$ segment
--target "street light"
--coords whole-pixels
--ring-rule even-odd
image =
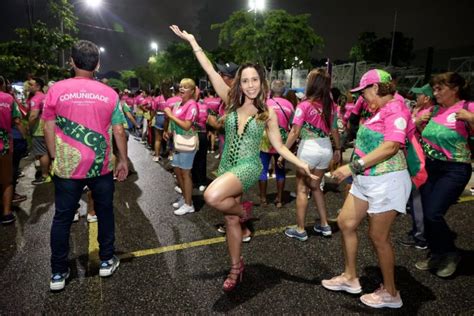
[[[87,5],[93,8],[97,8],[101,6],[103,1],[101,0],[87,0],[85,1]]]
[[[150,46],[152,50],[153,49],[155,51],[155,55],[157,55],[158,49],[158,44],[155,42],[151,42]]]
[[[105,53],[105,48],[101,46],[102,47],[99,47],[100,54],[101,53]]]
[[[253,11],[256,13],[259,11],[263,11],[265,8],[265,0],[249,0],[249,12]]]

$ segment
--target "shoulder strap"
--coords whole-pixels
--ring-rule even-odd
[[[273,100],[280,108],[284,115],[287,120],[287,123],[288,129],[291,129],[290,122],[290,120],[287,115],[282,106],[273,98],[270,99]]]

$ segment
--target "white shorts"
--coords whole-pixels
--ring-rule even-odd
[[[374,214],[381,213],[393,210],[397,211],[401,213],[406,213],[406,204],[410,195],[412,187],[411,179],[407,170],[401,170],[377,176],[368,176],[358,175],[354,178],[350,193],[354,196],[362,200],[367,201],[369,206],[367,212],[370,214]]]
[[[311,169],[317,168],[315,169],[323,170],[327,169],[332,158],[333,154],[331,142],[329,138],[317,138],[315,139],[309,139],[301,141],[298,148],[297,157],[303,161],[309,164]]]

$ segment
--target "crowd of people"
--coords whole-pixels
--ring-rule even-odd
[[[368,306],[398,308],[403,305],[395,280],[395,257],[389,232],[398,213],[412,212],[413,226],[407,238],[399,241],[403,245],[430,250],[426,259],[415,265],[420,270],[432,270],[440,277],[452,276],[460,260],[452,232],[445,220],[446,213],[462,193],[472,175],[470,138],[474,129],[474,103],[469,101],[469,85],[458,73],[437,74],[430,83],[410,91],[416,99],[414,107],[398,92],[392,76],[384,70],[372,69],[362,76],[359,86],[343,93],[332,87],[330,74],[323,68],[312,69],[307,76],[305,94],[299,99],[283,80],[276,79],[269,83],[262,65],[247,63],[240,66],[230,62],[214,67],[192,34],[171,25],[172,32],[190,45],[197,60],[213,85],[201,92],[192,78],[184,78],[175,84],[163,84],[155,90],[117,91],[94,79],[94,73],[99,67],[99,49],[90,41],[78,41],[72,49],[71,60],[75,77],[47,84],[40,78],[31,77],[25,86],[28,95],[25,103],[18,100],[5,79],[0,78],[0,179],[3,209],[1,224],[10,224],[16,220],[11,206],[28,198],[14,191],[21,173],[19,161],[29,153],[27,140],[31,139],[30,152],[38,162],[34,186],[53,182],[55,189],[55,212],[51,229],[51,290],[63,290],[70,271],[67,262],[71,224],[78,219],[78,202],[85,188],[89,193],[88,222],[98,221],[98,235],[101,278],[111,276],[121,263],[114,250],[115,237],[113,205],[114,180],[124,181],[130,173],[127,154],[127,142],[130,136],[147,146],[155,163],[170,161],[176,180],[174,189],[180,196],[173,205],[175,215],[181,216],[195,212],[192,192],[194,187],[203,193],[206,204],[223,214],[225,225],[217,229],[226,236],[231,267],[223,285],[225,292],[233,291],[241,281],[245,268],[241,252],[242,242],[248,242],[253,235],[246,223],[252,218],[253,202],[242,200],[243,194],[258,183],[260,205],[267,205],[267,184],[270,173],[275,173],[277,194],[273,205],[280,209],[284,204],[285,160],[296,166],[296,225],[285,230],[285,235],[300,241],[308,240],[305,224],[309,196],[313,197],[320,219],[313,229],[324,236],[332,236],[323,191],[325,175],[345,185],[345,200],[338,214],[337,223],[340,228],[345,259],[343,273],[321,283],[325,289],[356,294],[363,292],[357,274],[358,227],[366,217],[369,222],[369,236],[373,243],[383,277],[383,285],[373,293],[362,295],[359,299]],[[411,138],[422,145],[424,155],[419,161],[427,176],[423,184],[413,182],[407,150]],[[208,180],[207,156],[217,154],[214,159],[221,159],[213,182]],[[342,151],[354,148],[349,164],[342,164]]]

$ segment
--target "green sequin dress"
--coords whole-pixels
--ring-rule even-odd
[[[242,185],[244,193],[258,181],[263,167],[261,163],[259,155],[260,151],[260,146],[266,123],[256,120],[255,116],[249,117],[240,136],[238,133],[238,114],[234,111],[227,115],[225,122],[225,143],[221,161],[219,165],[218,172],[219,176],[227,172],[233,173],[238,178]]]

